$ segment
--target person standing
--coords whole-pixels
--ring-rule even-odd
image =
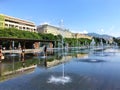
[[[0,46],[0,62],[3,58],[4,60],[4,55],[2,53],[2,48]]]
[[[2,59],[2,57],[3,55],[1,49],[0,51],[0,63]]]
[[[21,58],[24,58],[25,52],[24,48],[23,50],[22,48]]]
[[[47,56],[47,46],[45,44],[44,51],[44,56]]]

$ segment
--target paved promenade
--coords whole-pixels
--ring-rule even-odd
[[[24,49],[25,53],[31,53],[42,52],[44,50],[41,48],[39,49]],[[3,50],[2,53],[22,53],[22,50]]]
[[[44,48],[45,47],[42,47],[38,49],[24,49],[25,51],[25,53],[31,53],[42,52]],[[1,52],[6,53],[21,53],[23,51],[21,50],[4,50]],[[65,49],[86,49],[91,47],[81,46],[83,47],[73,47],[63,48]],[[47,48],[47,51],[54,50],[61,50],[62,48]],[[100,47],[95,47],[94,49],[98,50],[101,49]],[[111,48],[111,46],[107,47],[104,47],[103,49]]]

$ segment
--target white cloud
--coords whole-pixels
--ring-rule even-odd
[[[46,24],[50,25],[50,23],[48,22],[44,22],[39,25],[42,25]]]
[[[108,29],[107,34],[111,35],[115,37],[119,37],[120,35],[119,28],[114,26],[112,26]]]
[[[112,26],[112,28],[111,26],[109,30],[111,31],[114,31],[115,27],[116,26]]]
[[[97,33],[101,34],[105,33],[105,30],[102,28],[101,28],[97,30],[98,32]]]
[[[117,37],[120,36],[119,29],[117,28],[113,25],[111,27],[104,29],[102,28],[98,29],[96,33],[101,34],[105,34]]]
[[[94,33],[102,34],[106,34],[106,30],[104,28],[101,28],[97,29],[98,30]]]
[[[87,30],[83,30],[83,31],[78,32],[80,33],[87,34],[88,33]]]
[[[73,30],[75,31],[71,30],[71,32],[75,33],[79,33],[86,34],[89,32],[86,30]]]
[[[102,29],[100,29],[101,32],[105,32],[104,31],[103,27]]]

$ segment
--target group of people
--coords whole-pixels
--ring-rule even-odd
[[[4,59],[4,56],[2,52],[2,47],[0,45],[0,61]],[[47,47],[48,46],[44,45],[44,50],[43,48],[44,56],[47,56]],[[23,61],[25,54],[24,48],[23,50],[22,48],[21,57],[22,62]]]

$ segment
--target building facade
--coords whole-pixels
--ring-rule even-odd
[[[73,36],[72,32],[70,32],[70,31],[66,29],[62,29],[58,27],[46,24],[42,25],[39,25],[37,28],[38,33],[46,33],[44,34],[50,33],[54,35],[61,35],[65,38],[72,38]]]
[[[75,33],[74,36],[76,38],[83,38],[92,39],[92,37],[85,34],[77,33]]]
[[[44,34],[50,33],[54,35],[61,35],[65,38],[84,38],[91,39],[93,38],[85,34],[75,33],[73,33],[66,29],[62,29],[58,27],[46,24],[42,24],[44,25],[39,25],[37,28],[37,32],[40,33],[46,33]]]
[[[16,28],[22,30],[33,32],[37,32],[36,29],[36,25],[32,22],[24,20],[17,18],[5,15],[4,14],[0,14],[0,28]]]

